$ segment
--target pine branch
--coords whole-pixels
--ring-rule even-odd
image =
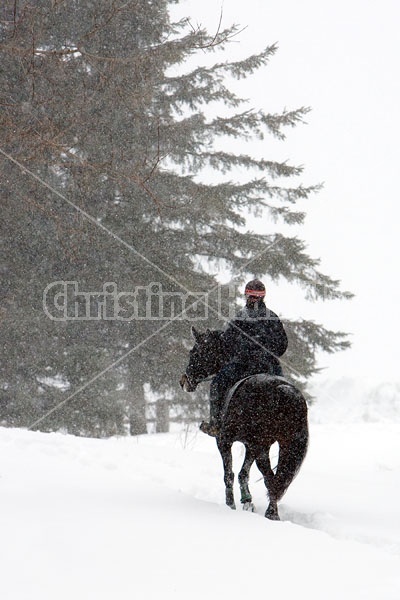
[[[311,109],[303,107],[293,111],[285,111],[280,114],[266,114],[262,111],[257,111],[249,110],[231,117],[218,117],[211,122],[211,127],[216,135],[227,135],[235,138],[240,137],[246,140],[254,138],[263,139],[264,135],[264,128],[268,131],[275,137],[281,140],[285,140],[285,136],[281,128],[289,126],[293,127],[297,124],[303,122],[303,117]]]
[[[253,168],[262,171],[267,171],[272,178],[298,176],[303,172],[303,166],[297,167],[289,165],[285,162],[280,162],[261,159],[256,159],[250,156],[242,154],[238,155],[221,151],[210,152],[204,151],[205,152],[187,153],[187,157],[191,161],[196,172],[206,166],[210,166],[215,169],[224,174],[233,170],[233,168],[238,167],[249,169]]]

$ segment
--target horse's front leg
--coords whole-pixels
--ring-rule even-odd
[[[234,474],[232,468],[232,454],[231,450],[232,446],[232,443],[223,442],[217,438],[217,443],[218,447],[223,463],[224,473],[224,477],[226,500],[226,504],[232,509],[236,509],[234,498],[233,486],[234,482]]]
[[[254,512],[254,506],[252,502],[252,497],[248,486],[250,469],[255,459],[254,453],[246,446],[246,452],[244,462],[238,477],[240,486],[241,496],[241,502],[243,505],[243,510]]]

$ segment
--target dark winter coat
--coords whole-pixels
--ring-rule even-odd
[[[255,308],[244,307],[230,323],[222,335],[229,361],[234,360],[243,364],[264,366],[266,363],[279,364],[278,357],[282,356],[286,350],[288,342],[285,330],[278,316],[262,302],[258,302]]]

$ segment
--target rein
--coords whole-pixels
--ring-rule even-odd
[[[211,375],[207,377],[199,382],[200,383],[211,381],[214,377],[216,375]]]
[[[193,381],[193,379],[187,375],[186,371],[185,374],[185,375],[190,385],[194,387],[197,387],[200,383],[207,382],[213,379],[214,375],[211,375],[205,378],[206,379],[202,379],[199,381]]]

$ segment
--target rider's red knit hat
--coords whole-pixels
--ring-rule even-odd
[[[263,298],[265,296],[266,292],[265,286],[260,280],[256,279],[250,281],[246,284],[245,291],[245,295],[259,298]]]

